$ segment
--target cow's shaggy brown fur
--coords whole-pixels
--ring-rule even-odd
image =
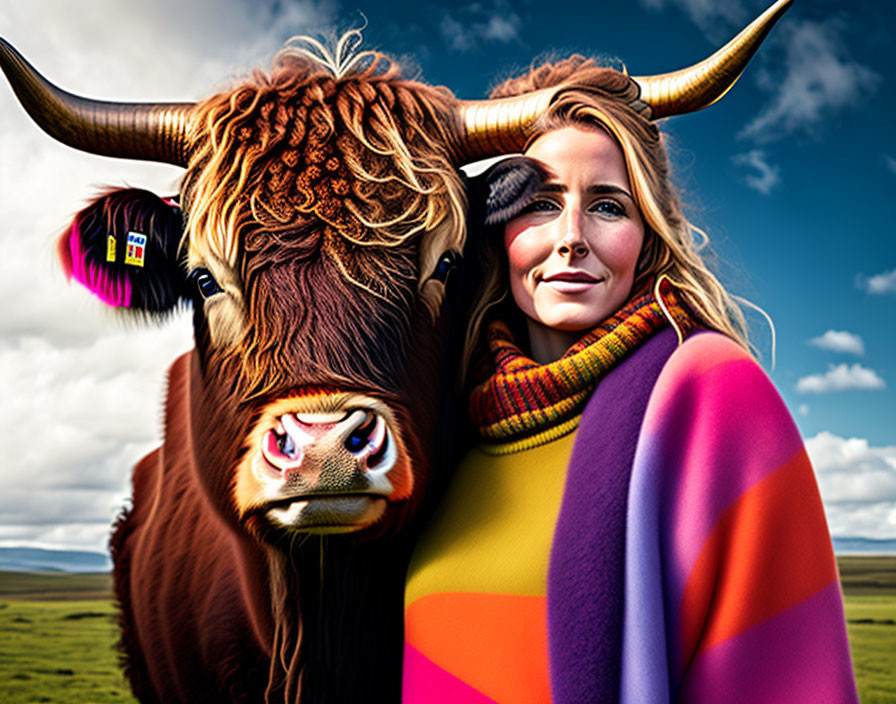
[[[196,351],[175,363],[170,373],[164,445],[135,469],[133,508],[120,519],[112,543],[128,676],[142,701],[394,701],[399,698],[403,569],[407,546],[398,528],[406,527],[420,501],[433,456],[450,457],[453,451],[437,447],[436,419],[451,370],[441,366],[447,334],[445,317],[439,314],[444,286],[429,278],[443,252],[463,248],[463,193],[449,153],[449,94],[399,77],[397,68],[379,56],[361,73],[337,79],[294,51],[281,54],[271,75],[257,72],[244,84],[199,104],[193,124],[193,151],[181,194],[187,223],[184,240],[190,267],[210,269],[224,292],[205,301],[196,295]],[[364,394],[389,405],[413,469],[413,496],[389,505],[383,518],[356,536],[304,536],[272,525],[260,513],[242,514],[234,491],[237,470],[250,451],[247,440],[263,409],[276,401],[328,389]]]
[[[463,191],[449,154],[451,114],[447,92],[400,79],[397,66],[380,55],[360,74],[338,79],[300,54],[286,50],[279,55],[272,75],[256,72],[248,83],[202,102],[195,111],[194,150],[184,184],[184,203],[188,215],[186,235],[192,263],[216,261],[229,267],[244,296],[242,334],[235,345],[242,364],[240,376],[246,394],[264,394],[291,380],[287,369],[301,363],[305,382],[333,380],[394,390],[400,382],[411,309],[418,294],[433,313],[438,310],[441,295],[427,281],[443,251],[463,249]],[[313,306],[296,306],[296,301],[313,301]]]

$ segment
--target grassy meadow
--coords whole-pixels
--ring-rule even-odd
[[[838,561],[845,598],[845,610],[852,655],[862,704],[887,704],[896,703],[896,556],[839,556]]]
[[[45,574],[0,572],[0,701],[9,704],[44,702],[105,704],[135,701],[121,673],[113,647],[117,637],[117,619],[111,596],[111,577],[107,574]]]
[[[106,704],[134,701],[117,665],[117,655],[113,648],[117,635],[116,619],[110,591],[111,581],[109,574],[45,574],[0,572],[0,702],[11,704],[42,702]],[[848,630],[862,704],[896,704],[896,556],[842,556],[838,558],[845,597]]]

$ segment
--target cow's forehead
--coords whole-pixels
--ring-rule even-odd
[[[423,105],[433,97],[416,84],[369,80],[317,80],[278,91],[271,85],[241,87],[201,104],[197,124],[202,125],[184,184],[184,200],[187,217],[186,243],[191,266],[205,266],[234,286],[242,286],[246,268],[263,255],[276,262],[281,244],[297,258],[330,257],[348,281],[375,294],[382,283],[379,273],[387,268],[416,286],[427,306],[437,310],[443,291],[426,283],[444,251],[463,249],[465,204],[461,182],[452,164],[437,108]],[[414,260],[395,269],[395,254],[400,251],[413,252]],[[233,315],[226,316],[233,329]]]
[[[464,205],[460,183],[450,160],[445,128],[431,102],[441,95],[420,84],[359,78],[341,81],[317,77],[307,83],[278,88],[274,85],[244,86],[200,104],[196,123],[202,126],[186,180],[190,238],[200,247],[204,239],[219,258],[234,266],[240,249],[240,229],[253,224],[275,231],[294,228],[312,218],[332,227],[345,241],[364,246],[379,244],[395,247],[410,236],[435,229],[446,217],[460,223]]]

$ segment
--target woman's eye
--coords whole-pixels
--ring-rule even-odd
[[[626,214],[625,208],[617,202],[612,200],[601,200],[593,204],[589,209],[591,212],[595,212],[610,217],[620,217]]]
[[[202,296],[207,299],[222,290],[210,272],[206,269],[200,269],[195,272],[194,276],[197,288]]]
[[[535,212],[551,212],[560,210],[560,208],[557,204],[550,200],[541,198],[543,199],[535,199],[525,206],[519,213],[523,214]]]

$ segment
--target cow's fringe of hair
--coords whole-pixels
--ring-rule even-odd
[[[302,47],[286,46],[275,58],[272,74],[256,70],[246,83],[198,104],[191,137],[195,146],[185,180],[184,196],[188,215],[184,236],[194,266],[209,255],[236,270],[241,238],[247,227],[272,227],[283,230],[312,215],[332,226],[332,231],[347,244],[356,247],[396,247],[421,234],[438,229],[439,237],[430,247],[438,252],[421,251],[420,286],[430,276],[443,250],[463,248],[465,195],[450,158],[450,93],[401,78],[398,65],[383,54],[370,51],[351,56],[344,51],[357,29],[340,39],[335,56],[323,60]],[[281,194],[266,192],[284,167],[277,160],[304,158],[323,152],[335,154],[350,175],[352,191],[332,196],[342,210],[335,218],[326,202],[318,202],[318,182],[311,183],[315,196],[293,198],[285,212],[276,201]],[[382,294],[360,278],[340,250],[344,246],[330,252],[346,279],[377,296]],[[298,181],[319,165],[306,164]],[[383,207],[383,189],[392,189],[392,196]],[[333,186],[339,174],[324,175]]]
[[[338,79],[356,70],[363,60],[375,60],[376,56],[375,52],[369,51],[357,51],[363,41],[362,33],[363,27],[345,32],[335,43],[335,48],[331,50],[315,38],[305,35],[296,36],[287,41],[287,46],[292,45],[296,52],[328,68],[334,78]]]

